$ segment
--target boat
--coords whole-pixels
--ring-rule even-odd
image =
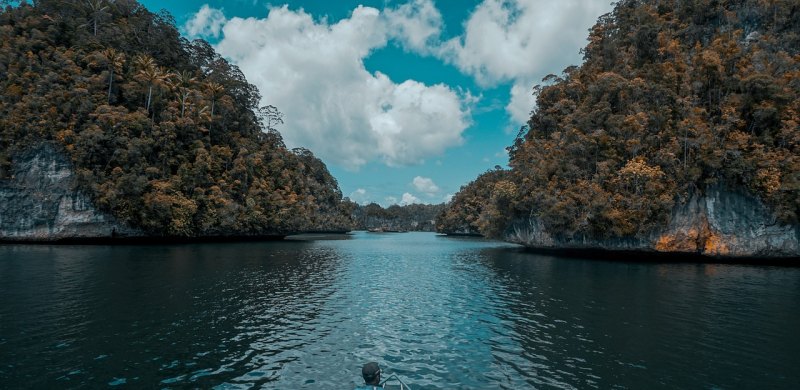
[[[391,374],[390,376],[381,382],[381,386],[385,389],[392,390],[411,390],[411,388],[406,384],[395,374]]]

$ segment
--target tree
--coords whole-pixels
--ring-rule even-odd
[[[273,132],[277,131],[276,126],[283,123],[283,114],[276,107],[271,105],[267,105],[259,108],[258,112],[260,121],[265,124],[267,131]]]
[[[147,112],[150,112],[153,88],[159,86],[167,80],[169,73],[167,72],[156,64],[152,57],[145,55],[138,55],[134,61],[139,70],[138,75],[143,78],[147,85],[148,89],[146,103],[145,107]]]
[[[88,16],[91,22],[86,24],[86,26],[92,25],[93,36],[97,36],[98,28],[98,24],[101,18],[109,16],[109,10],[111,6],[107,0],[83,0],[81,4],[82,9]]]
[[[168,83],[171,88],[175,90],[178,100],[181,105],[181,117],[185,117],[185,108],[189,98],[193,92],[193,88],[197,80],[197,78],[189,72],[185,71],[179,71],[181,72],[172,73],[167,76]]]
[[[211,104],[210,109],[210,113],[212,120],[214,115],[215,107],[216,102],[219,97],[223,95],[225,91],[224,87],[220,84],[212,81],[207,81],[203,83],[203,87]]]
[[[111,103],[112,86],[113,82],[114,76],[115,71],[121,73],[123,66],[125,62],[125,57],[124,53],[119,52],[112,48],[108,48],[102,51],[103,56],[107,62],[107,65],[109,72],[108,102]]]
[[[285,147],[285,146],[276,126],[283,123],[283,115],[275,106],[269,105],[260,107],[257,111],[258,122],[260,126],[259,127],[263,133],[262,136],[269,142],[277,147]]]
[[[780,223],[797,224],[800,213],[798,159],[800,132],[798,113],[800,74],[800,30],[796,2],[772,0],[662,2],[645,0],[618,1],[613,12],[602,16],[590,34],[583,65],[564,70],[564,77],[548,76],[534,90],[537,105],[510,149],[511,180],[518,191],[505,191],[503,197],[487,189],[483,175],[457,193],[439,222],[442,229],[475,228],[502,237],[509,221],[530,221],[551,236],[566,240],[610,237],[641,238],[666,224],[676,205],[718,186],[734,191],[747,191],[769,205]]]

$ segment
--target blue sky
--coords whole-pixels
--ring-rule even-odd
[[[276,105],[285,115],[285,124],[279,127],[288,146],[308,148],[324,161],[338,180],[344,195],[360,203],[375,201],[385,206],[395,203],[440,203],[485,170],[508,164],[505,151],[533,107],[532,87],[546,75],[580,63],[579,49],[585,45],[588,30],[600,15],[612,10],[608,0],[487,0],[275,1],[245,0],[223,1],[141,1],[154,12],[163,8],[172,13],[185,37],[208,39],[221,54],[240,67],[249,81],[261,89],[262,103]]]

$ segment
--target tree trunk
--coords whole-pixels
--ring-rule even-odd
[[[112,86],[113,80],[113,76],[114,72],[112,67],[109,80],[108,98],[108,102],[110,105],[111,101]]]
[[[148,111],[149,113],[150,108],[152,92],[152,85],[150,85],[148,95],[146,107],[146,111]]]
[[[211,142],[211,134],[213,126],[215,102],[216,101],[212,99],[211,109],[210,113],[209,132],[209,142]]]

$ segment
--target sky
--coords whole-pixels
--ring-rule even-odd
[[[182,35],[190,39],[202,38],[210,42],[223,57],[240,67],[249,82],[259,87],[263,105],[275,105],[284,115],[284,124],[277,126],[289,148],[306,147],[321,159],[338,181],[344,195],[362,205],[373,201],[382,205],[445,202],[463,186],[494,166],[507,167],[508,157],[506,151],[535,106],[532,88],[548,74],[560,74],[566,67],[582,63],[580,49],[585,46],[588,31],[600,15],[612,11],[610,0],[339,0],[273,1],[251,0],[163,1],[141,0],[151,11],[168,10],[175,18]]]

